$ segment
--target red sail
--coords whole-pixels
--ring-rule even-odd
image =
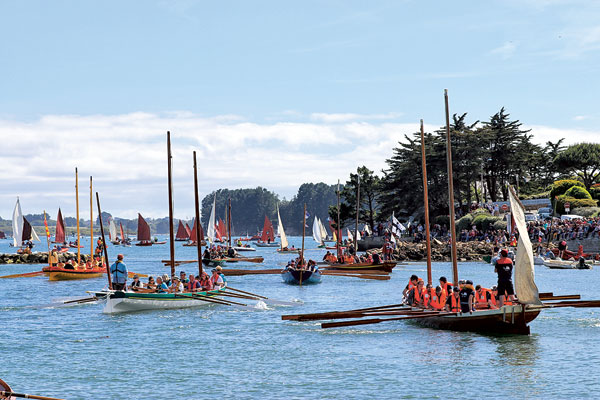
[[[184,225],[180,219],[177,232],[175,240],[176,239],[181,241],[190,239],[189,238],[189,236],[186,230]]]
[[[60,208],[59,207],[57,218],[55,237],[54,243],[64,243],[65,241],[65,227],[62,215]]]
[[[196,237],[196,227],[197,229],[196,221],[194,221],[193,227],[190,233],[190,241],[195,242],[197,242]],[[204,234],[202,226],[200,226],[200,240],[203,241],[204,239]]]
[[[264,226],[262,232],[261,241],[266,242],[270,240],[270,242],[274,242],[274,230],[273,226],[271,222],[268,218],[269,217],[265,216]]]
[[[191,234],[191,230],[188,224],[186,223],[185,222],[185,227],[186,233],[188,238],[191,238],[192,232]]]
[[[121,240],[124,240],[125,238],[123,229],[122,224],[120,221],[120,226]]]
[[[223,220],[219,218],[218,225],[218,229],[220,237],[223,239],[227,238],[227,232],[224,221]]]
[[[138,241],[151,241],[151,237],[150,230],[149,226],[142,216],[138,212],[138,228],[137,237]]]

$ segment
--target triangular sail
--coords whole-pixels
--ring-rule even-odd
[[[515,278],[515,291],[520,303],[541,305],[542,304],[539,298],[539,292],[534,280],[534,262],[532,246],[527,229],[524,213],[524,208],[515,193],[513,188],[509,185],[509,196],[512,214],[519,234],[514,272]]]
[[[30,224],[24,216],[23,219],[22,233],[21,242],[19,245],[20,246],[25,242],[31,240],[32,238],[32,228]]]
[[[17,197],[17,201],[13,213],[12,226],[13,234],[13,246],[18,247],[22,245],[22,237],[24,220],[21,208],[19,199]]]
[[[122,224],[120,221],[120,231],[122,240],[126,239],[125,238]]]
[[[272,224],[268,217],[269,216],[265,216],[264,225],[261,237],[261,239],[264,243],[268,241],[273,242],[274,240],[274,229]]]
[[[187,232],[185,227],[182,221],[180,219],[176,235],[176,240],[188,240],[189,238],[188,232]]]
[[[35,230],[32,225],[31,228],[31,237],[33,241],[37,241],[40,242],[40,239]]]
[[[353,241],[353,236],[349,229],[347,227],[347,233],[348,239],[349,241]]]
[[[280,235],[281,247],[282,249],[288,247],[288,241],[284,229],[280,215],[278,207],[277,206],[278,222],[278,231]]]
[[[149,226],[142,216],[138,212],[138,228],[137,237],[138,241],[151,241],[151,237],[150,230]]]
[[[186,234],[188,238],[191,238],[192,232],[188,224],[186,222],[185,224],[185,228]]]
[[[326,229],[324,225],[320,219],[318,219],[320,227],[321,232],[321,236],[324,241],[327,238],[328,234]]]
[[[117,238],[117,231],[116,226],[112,217],[109,220],[109,235],[110,240],[116,240]]]
[[[224,221],[220,218],[219,217],[218,226],[218,230],[221,240],[225,240],[227,237],[227,230]]]
[[[213,205],[209,219],[208,224],[207,233],[208,241],[212,244],[214,243],[215,239],[215,215],[216,197],[216,193],[213,201]]]
[[[321,232],[318,219],[315,215],[313,222],[312,231],[312,236],[315,241],[320,245],[324,242],[321,236]]]
[[[66,238],[65,231],[65,227],[62,215],[61,209],[59,207],[57,218],[55,237],[54,243],[64,243]]]
[[[335,230],[332,230],[332,238],[334,242],[335,242],[339,241],[337,239],[337,235]]]

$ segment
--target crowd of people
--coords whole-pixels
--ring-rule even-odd
[[[119,254],[116,261],[110,267],[110,271],[113,290],[126,290],[138,292],[153,293],[179,293],[216,290],[226,286],[227,280],[220,266],[212,269],[210,276],[205,270],[197,277],[193,274],[187,274],[183,271],[170,277],[166,273],[156,278],[149,276],[146,283],[141,282],[139,275],[134,275],[131,283],[127,286],[128,272],[127,265],[123,262],[124,256]]]

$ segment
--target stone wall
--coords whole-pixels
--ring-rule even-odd
[[[42,252],[35,252],[31,254],[0,254],[0,264],[44,264],[48,263],[48,253]],[[59,262],[63,263],[69,260],[77,260],[77,253],[67,252],[65,253],[60,253],[58,256]],[[87,262],[88,258],[88,255],[82,253],[80,257],[82,262]]]

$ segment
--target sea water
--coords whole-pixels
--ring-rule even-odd
[[[111,315],[102,314],[102,305],[97,303],[59,307],[63,300],[87,297],[86,291],[105,288],[106,278],[51,282],[44,276],[15,279],[0,279],[0,356],[0,375],[15,391],[69,399],[202,399],[221,396],[238,399],[387,399],[410,398],[597,398],[600,387],[596,373],[600,356],[600,309],[546,309],[531,325],[531,336],[494,336],[423,328],[405,321],[323,330],[318,322],[281,321],[282,314],[330,311],[399,303],[402,291],[412,273],[426,278],[426,263],[410,263],[396,267],[389,282],[323,275],[322,284],[298,287],[284,284],[279,275],[252,275],[227,278],[231,286],[275,299],[299,302],[293,307],[259,305],[254,311],[238,311],[226,306],[212,305],[192,309],[153,311]],[[561,294],[581,294],[583,299],[600,299],[598,291],[600,267],[589,270],[552,270],[536,265],[536,281],[540,291]],[[159,260],[169,258],[169,244],[149,247],[108,247],[111,263],[121,252],[130,271],[156,275],[171,272]],[[489,288],[496,282],[493,267],[482,262],[459,263],[459,276]],[[242,255],[265,257],[263,265],[233,264],[231,268],[281,268],[292,255],[280,255],[272,248],[260,248]],[[40,265],[0,265],[0,275],[29,272],[42,269]],[[196,248],[175,243],[177,260],[195,260]],[[433,263],[434,282],[442,275],[452,279],[451,263]],[[320,260],[325,253],[308,239],[306,257]],[[177,268],[177,272],[197,273],[197,264],[187,264]],[[0,252],[12,252],[7,240],[0,240]],[[290,238],[290,243],[299,246],[301,238]],[[39,243],[33,250],[44,250]]]

